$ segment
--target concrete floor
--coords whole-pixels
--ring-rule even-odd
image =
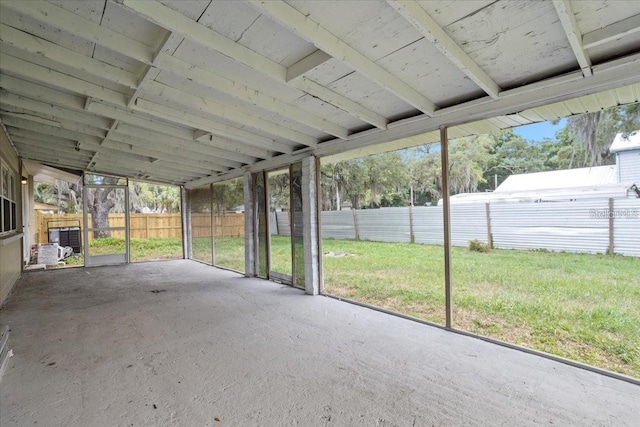
[[[546,359],[324,297],[309,297],[296,289],[215,269],[195,262],[182,260],[112,267],[26,272],[0,313],[0,322],[11,326],[10,345],[15,355],[10,359],[1,383],[0,414],[1,426],[229,426],[461,426],[485,425],[640,426],[640,387]]]

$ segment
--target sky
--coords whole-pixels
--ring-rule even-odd
[[[553,125],[550,121],[521,126],[514,128],[514,133],[522,137],[528,141],[532,140],[537,142],[541,141],[545,138],[549,138],[555,141],[555,132],[565,126],[567,120],[563,118],[559,121],[557,125]]]

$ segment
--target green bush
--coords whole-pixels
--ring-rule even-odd
[[[486,253],[490,252],[491,248],[489,244],[486,244],[476,239],[469,241],[469,250],[475,252]]]

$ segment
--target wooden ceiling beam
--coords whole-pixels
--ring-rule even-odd
[[[640,32],[640,14],[639,14],[609,25],[603,28],[586,33],[582,36],[582,45],[584,49],[588,49],[608,43],[628,36],[635,33]]]
[[[421,6],[420,4],[414,1],[396,0],[387,0],[387,3],[401,15],[411,24],[444,55],[453,63],[483,90],[493,98],[498,99],[501,89],[497,84],[438,24]]]
[[[149,82],[145,90],[146,95],[153,95],[154,101],[162,100],[162,105],[174,105],[178,104],[190,110],[199,112],[207,116],[212,116],[227,120],[237,124],[246,126],[268,134],[300,144],[313,147],[317,145],[317,139],[313,137],[300,132],[251,115],[240,110],[221,104],[210,99],[201,97],[157,82]]]
[[[585,78],[593,74],[591,68],[591,61],[588,54],[582,44],[582,36],[570,0],[553,0],[553,4],[555,8],[565,33],[576,58]]]
[[[241,100],[300,123],[315,129],[320,130],[336,137],[346,139],[349,133],[347,129],[299,108],[265,94],[254,88],[248,87],[238,82],[226,78],[171,56],[163,55],[160,61],[160,67],[178,76],[183,77]]]
[[[218,33],[170,8],[156,1],[145,1],[123,0],[123,5],[140,16],[168,30],[181,35],[207,49],[218,52],[267,76],[278,82],[287,83],[287,68]],[[379,116],[378,114],[358,104],[358,111],[352,111],[349,107],[357,103],[344,96],[333,92],[331,99],[322,98],[320,91],[315,91],[312,95],[344,111],[369,123],[369,118]],[[295,83],[297,79],[290,81],[290,85],[300,90],[305,91]],[[381,120],[378,118],[373,125],[379,127]],[[336,99],[340,99],[340,105],[335,105]],[[357,112],[364,110],[368,113],[364,114]]]
[[[435,104],[419,92],[380,66],[321,25],[282,0],[248,0],[260,12],[283,25],[320,49],[370,79],[428,116],[432,116],[437,108]]]

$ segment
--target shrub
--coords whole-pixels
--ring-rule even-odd
[[[486,253],[490,252],[491,248],[489,244],[486,244],[476,239],[469,241],[469,250],[475,252]]]

